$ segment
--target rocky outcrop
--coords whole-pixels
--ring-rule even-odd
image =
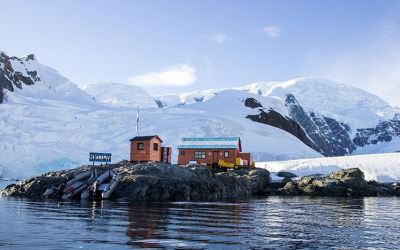
[[[393,119],[386,121],[381,121],[375,128],[357,129],[356,135],[353,141],[356,146],[362,147],[371,144],[376,144],[380,142],[389,142],[395,137],[400,137],[400,119],[398,114]]]
[[[298,123],[292,119],[288,117],[283,116],[278,112],[272,109],[266,110],[258,101],[253,98],[248,98],[244,101],[246,106],[254,109],[258,108],[260,114],[254,115],[248,115],[245,117],[253,121],[269,125],[283,130],[295,136],[304,143],[308,146],[318,151],[319,147],[309,139],[307,135]]]
[[[5,53],[0,51],[0,104],[4,101],[5,94],[4,96],[5,90],[14,92],[15,88],[23,89],[22,88],[23,85],[33,85],[36,81],[40,81],[37,71],[29,71],[24,65],[24,63],[29,62],[35,60],[35,58],[33,54],[27,56],[23,58],[11,57],[7,56]],[[24,69],[23,72],[18,71],[13,67],[13,63],[20,64],[17,68]]]
[[[247,98],[244,103],[246,107],[249,107],[253,109],[260,108],[262,108],[263,107],[261,103],[255,99],[253,98]]]
[[[393,195],[400,196],[400,184],[384,184],[365,180],[363,172],[356,168],[343,170],[326,176],[308,176],[295,180],[291,180],[296,176],[289,172],[280,172],[285,178],[281,183],[270,182],[270,173],[265,169],[253,168],[220,172],[204,166],[196,165],[190,165],[182,166],[166,164],[151,163],[131,164],[127,160],[119,163],[100,167],[96,167],[99,173],[112,169],[120,175],[120,181],[110,198],[115,200],[138,201],[198,201],[202,200],[212,201],[248,198],[254,195],[315,196],[348,197],[380,196]],[[0,195],[8,197],[20,197],[34,199],[44,199],[43,193],[50,187],[58,186],[72,178],[78,173],[89,170],[91,166],[83,166],[75,169],[47,173],[18,183],[10,185],[0,192]]]
[[[286,97],[285,104],[289,111],[289,116],[302,127],[310,139],[314,142],[317,147],[316,150],[326,156],[341,156],[349,154],[355,150],[355,147],[348,133],[351,128],[347,125],[339,122],[334,119],[328,117],[316,115],[314,112],[306,112],[298,102],[294,96],[289,93]]]
[[[112,169],[120,175],[120,181],[117,187],[113,193],[111,199],[126,200],[164,201],[177,200],[191,201],[200,200],[218,200],[244,198],[263,193],[269,183],[269,171],[262,169],[250,169],[236,170],[225,172],[214,172],[208,167],[197,165],[192,165],[182,166],[165,164],[145,163],[135,165],[128,162],[120,163],[97,168],[100,173],[109,169]],[[70,170],[47,173],[41,176],[32,178],[7,187],[1,192],[1,196],[16,197],[21,197],[39,199],[44,198],[43,193],[49,188],[53,186],[57,186],[71,178],[76,174],[91,169],[88,165],[76,169]]]
[[[288,182],[282,187],[277,189],[276,194],[285,195],[297,195],[320,196],[347,197],[383,196],[388,195],[400,195],[400,188],[398,185],[378,183],[374,181],[366,181],[364,178],[364,174],[359,168],[352,168],[333,173],[327,176],[313,176],[303,177],[297,181],[292,181]]]
[[[304,110],[300,104],[292,94],[286,95],[285,105],[288,110],[289,117],[283,115],[273,109],[263,107],[261,103],[254,98],[247,98],[244,102],[245,106],[253,109],[257,109],[260,113],[253,115],[247,115],[246,118],[284,130],[295,136],[305,144],[325,156],[342,156],[351,154],[357,147],[363,147],[370,144],[376,144],[380,142],[389,142],[396,137],[400,137],[400,114],[396,115],[393,119],[381,122],[374,128],[357,129],[354,139],[350,135],[351,129],[349,125],[338,121],[332,118],[328,117]]]
[[[328,117],[304,110],[300,104],[292,94],[286,95],[285,104],[288,110],[289,117],[284,116],[278,112],[272,109],[268,109],[262,106],[260,102],[254,98],[247,98],[244,102],[245,106],[254,109],[258,109],[259,113],[255,115],[251,115],[245,116],[253,121],[266,124],[286,131],[295,136],[305,144],[325,156],[342,156],[351,154],[357,147],[363,147],[367,145],[374,144],[381,142],[389,142],[396,137],[400,137],[400,114],[395,115],[393,119],[382,121],[374,128],[357,129],[355,137],[350,136],[351,129],[349,125],[338,121],[332,118]]]
[[[286,97],[285,104],[288,109],[289,117],[284,116],[278,112],[272,109],[267,109],[262,106],[260,102],[253,98],[247,98],[244,102],[245,106],[250,108],[259,110],[259,114],[245,116],[249,119],[253,121],[269,125],[286,131],[295,136],[305,144],[325,156],[340,156],[347,155],[355,150],[355,146],[349,135],[350,128],[347,124],[341,123],[331,118],[317,115],[313,112],[306,112],[293,95],[289,94]]]

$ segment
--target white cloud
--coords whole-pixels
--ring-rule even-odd
[[[128,78],[128,82],[131,84],[140,86],[144,87],[167,86],[185,86],[193,84],[197,79],[196,73],[196,69],[192,66],[187,64],[175,64],[177,65],[172,65],[165,68],[161,70],[134,76]]]
[[[210,40],[218,44],[221,44],[225,42],[229,39],[225,34],[221,33],[215,33],[217,34],[213,34],[210,36]]]
[[[280,27],[272,25],[268,26],[267,26],[262,29],[264,33],[268,36],[272,38],[275,38],[280,36],[281,31]]]

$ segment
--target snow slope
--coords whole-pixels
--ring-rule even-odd
[[[322,79],[301,78],[279,83],[270,88],[266,95],[272,97],[278,97],[285,98],[286,94],[293,94],[305,110],[312,111],[329,117],[348,124],[355,131],[356,128],[362,128],[375,126],[381,120],[392,119],[399,110],[390,106],[389,104],[377,96],[358,88],[348,85],[338,83],[328,80]]]
[[[332,157],[284,161],[257,162],[256,167],[264,168],[272,172],[285,171],[289,171],[301,176],[320,174],[326,174],[343,169],[358,167],[364,172],[366,180],[376,180],[380,182],[400,182],[400,153],[388,153],[386,154],[380,154],[360,155],[354,156]]]
[[[149,95],[143,88],[135,86],[125,84],[113,83],[109,82],[109,83],[92,84],[83,89],[96,98],[97,101],[107,104],[111,105],[116,106],[137,107],[138,105],[142,108],[156,108],[157,106],[152,96]]]
[[[129,155],[129,139],[135,135],[134,131],[136,118],[136,110],[101,106],[96,107],[78,106],[59,102],[49,103],[26,103],[0,105],[0,129],[2,136],[0,143],[0,167],[2,176],[17,178],[24,177],[59,168],[72,167],[87,162],[88,152],[112,152],[114,161],[127,159]],[[160,109],[141,109],[140,134],[159,134],[163,139],[166,145],[176,147],[181,137],[202,136],[240,136],[243,141],[243,150],[249,151],[256,150],[255,155],[264,160],[279,159],[288,159],[321,156],[303,144],[295,137],[281,130],[260,124],[252,123],[246,120],[240,121],[219,116],[205,111],[183,108],[176,108]],[[176,160],[176,150],[172,158]],[[284,147],[291,148],[283,151]],[[259,147],[260,143],[264,147]]]
[[[238,133],[236,135],[242,137],[243,144],[247,150],[253,153],[254,160],[261,161],[264,159],[273,160],[278,160],[295,159],[309,157],[318,157],[321,155],[307,146],[294,136],[280,129],[260,123],[256,123],[245,117],[248,115],[258,114],[258,110],[252,109],[244,105],[244,101],[248,98],[256,98],[263,106],[272,108],[283,115],[287,115],[287,110],[283,108],[281,100],[261,97],[250,93],[236,90],[227,90],[220,93],[213,98],[203,103],[198,103],[182,106],[192,110],[199,110],[211,113],[225,119],[231,124],[236,124]]]
[[[300,78],[281,82],[260,82],[234,88],[233,89],[239,90],[262,96],[278,99],[285,99],[286,95],[290,93],[295,96],[305,110],[330,117],[347,124],[351,127],[353,132],[358,128],[373,127],[381,120],[392,119],[396,113],[400,113],[400,108],[392,107],[386,102],[377,96],[358,88],[351,86],[324,79],[306,78]],[[208,100],[214,97],[219,93],[227,89],[210,89],[201,91],[185,93],[156,96],[155,99],[161,101],[166,106],[172,106],[195,103],[204,100]]]
[[[28,76],[27,72],[36,71],[39,80],[35,81],[34,85],[26,86],[22,86],[22,89],[14,88],[14,92],[7,91],[8,103],[18,103],[22,101],[19,99],[32,100],[54,100],[89,105],[93,104],[93,97],[83,91],[76,85],[63,76],[55,70],[39,63],[33,55],[29,59],[25,57],[20,59],[14,58],[9,61],[15,71],[19,72],[26,77]]]
[[[400,108],[391,106],[386,102],[377,96],[358,88],[324,79],[304,78],[300,78],[281,82],[259,82],[239,87],[233,89],[257,95],[257,99],[263,97],[273,100],[280,100],[281,108],[273,107],[277,110],[284,111],[290,108],[284,101],[289,95],[294,97],[296,105],[288,115],[303,127],[306,133],[315,140],[318,147],[322,148],[325,155],[342,155],[342,151],[353,154],[394,152],[399,146],[399,124],[393,121],[396,116],[400,114]],[[156,101],[161,103],[163,107],[189,105],[195,103],[208,102],[227,89],[210,89],[201,91],[178,94],[173,94],[155,97]]]
[[[118,84],[111,86],[107,84],[93,86],[87,91],[93,93],[95,97],[82,90],[54,70],[39,63],[36,59],[26,60],[18,59],[13,67],[16,72],[24,73],[35,69],[39,78],[31,85],[23,85],[21,89],[16,88],[14,92],[7,91],[7,100],[0,105],[0,177],[19,178],[35,175],[50,170],[73,167],[88,162],[88,152],[112,152],[113,161],[129,158],[129,139],[135,135],[136,103],[141,105],[140,131],[142,135],[159,134],[167,145],[176,147],[181,137],[208,136],[240,136],[243,143],[243,150],[253,152],[256,160],[271,160],[319,157],[320,155],[299,141],[296,137],[282,130],[264,124],[254,123],[244,117],[248,114],[252,114],[253,110],[244,106],[243,101],[245,97],[254,95],[240,91],[228,91],[207,102],[177,107],[158,108],[144,91],[138,88]],[[274,100],[262,99],[266,105],[280,107]],[[176,161],[176,150],[172,156]]]

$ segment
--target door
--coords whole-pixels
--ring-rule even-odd
[[[213,160],[212,165],[218,165],[218,151],[213,151]]]

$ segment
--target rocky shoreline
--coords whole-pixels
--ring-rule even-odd
[[[212,201],[248,198],[252,196],[282,195],[291,196],[303,195],[314,196],[354,197],[375,196],[400,196],[400,184],[386,184],[373,181],[365,181],[363,172],[356,168],[339,171],[326,176],[312,176],[297,178],[292,173],[279,173],[284,179],[280,182],[271,182],[270,174],[267,170],[258,168],[234,170],[225,172],[219,172],[204,166],[196,165],[190,165],[184,166],[154,163],[147,163],[133,164],[127,161],[123,161],[118,163],[105,166],[96,166],[99,173],[112,169],[120,175],[120,181],[110,198],[114,200],[139,201]],[[0,191],[0,195],[4,197],[14,197],[36,199],[45,199],[43,194],[48,188],[62,184],[77,174],[88,170],[93,167],[84,165],[84,166],[74,169],[46,173],[42,175],[7,186],[4,190]]]

